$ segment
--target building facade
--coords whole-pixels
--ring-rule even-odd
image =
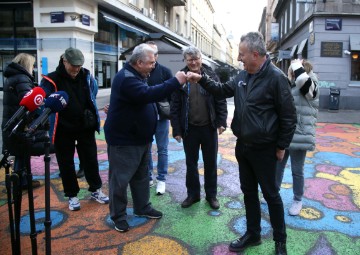
[[[24,1],[0,2],[0,14],[3,20],[0,25],[0,90],[2,90],[4,78],[3,71],[17,53],[23,52],[30,53],[36,57],[35,77],[38,82],[42,75],[55,70],[61,55],[67,47],[75,47],[81,49],[85,57],[84,67],[90,70],[98,80],[99,88],[107,88],[111,86],[111,82],[116,73],[122,66],[124,61],[119,59],[122,52],[144,41],[153,33],[162,33],[176,42],[185,45],[194,45],[200,48],[206,56],[212,58],[213,45],[221,45],[221,42],[214,42],[213,33],[213,9],[210,0],[73,0],[53,1],[49,0]]]
[[[331,89],[335,88],[338,93],[338,108],[356,110],[360,109],[360,60],[359,56],[360,52],[360,0],[324,0],[320,1],[304,0],[277,0],[273,1],[269,0],[268,5],[266,19],[266,30],[267,46],[271,54],[274,58],[274,62],[285,72],[286,72],[291,60],[295,58],[306,58],[314,65],[314,72],[318,75],[320,88],[320,108],[329,108],[330,104],[330,95]]]

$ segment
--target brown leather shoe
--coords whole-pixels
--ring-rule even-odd
[[[182,202],[181,207],[183,208],[187,208],[191,206],[195,203],[196,203],[200,201],[200,198],[188,197]]]
[[[206,198],[206,199],[208,202],[211,208],[216,210],[220,208],[220,206],[219,202],[216,197],[212,197],[210,198]]]

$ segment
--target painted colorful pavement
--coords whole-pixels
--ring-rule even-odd
[[[220,211],[213,211],[204,200],[190,208],[182,209],[179,204],[186,197],[185,180],[185,158],[182,145],[171,138],[169,148],[169,174],[167,182],[167,193],[162,196],[155,196],[155,188],[151,189],[151,200],[155,208],[163,211],[164,217],[160,220],[150,220],[134,217],[129,196],[128,218],[131,228],[130,232],[122,233],[116,232],[110,219],[108,207],[89,200],[89,194],[84,177],[80,181],[81,191],[79,195],[81,202],[81,211],[69,212],[67,200],[63,197],[61,181],[58,177],[58,168],[54,156],[51,161],[51,203],[52,239],[51,243],[52,253],[57,255],[80,254],[122,254],[157,255],[163,254],[176,255],[181,254],[218,255],[235,254],[228,251],[229,242],[245,232],[245,225],[243,196],[239,189],[238,170],[234,154],[235,138],[229,129],[219,138],[218,171],[218,195],[221,205]],[[318,123],[316,151],[307,155],[305,170],[305,183],[304,208],[298,217],[286,216],[289,254],[327,255],[338,254],[360,255],[360,125]],[[11,254],[11,246],[9,229],[8,210],[4,180],[4,169],[0,173],[0,236],[0,254]],[[38,254],[45,254],[45,236],[43,223],[45,215],[44,185],[34,191],[34,197],[37,225],[37,230],[42,231],[37,236]],[[261,205],[263,214],[262,221],[263,245],[250,248],[243,254],[274,254],[274,249],[267,205]],[[31,254],[30,231],[28,211],[27,193],[25,191],[22,204],[21,239],[22,254]],[[97,136],[98,150],[98,158],[105,192],[108,188],[108,166],[104,133]],[[292,179],[288,164],[281,190],[286,212],[292,201]],[[44,183],[44,168],[43,157],[33,158],[32,169],[34,177]],[[200,158],[200,173],[202,173],[202,159]],[[157,159],[154,152],[153,157],[155,163]]]

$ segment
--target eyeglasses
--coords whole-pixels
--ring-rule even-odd
[[[201,58],[199,57],[196,58],[186,59],[186,62],[189,63],[195,62],[199,60]]]

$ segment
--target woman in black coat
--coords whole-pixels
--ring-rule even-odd
[[[6,78],[3,89],[3,109],[2,132],[2,138],[3,144],[2,149],[4,154],[5,150],[9,151],[10,155],[16,155],[19,150],[17,143],[8,138],[12,130],[4,132],[3,127],[11,118],[16,112],[19,108],[19,104],[22,99],[27,92],[34,88],[34,77],[32,76],[35,60],[34,56],[24,53],[18,54],[6,68],[4,72],[4,77]],[[21,171],[21,165],[15,157],[14,171]],[[32,187],[37,187],[41,184],[37,181],[33,181]],[[22,183],[23,187],[26,187],[26,179],[22,177]]]

